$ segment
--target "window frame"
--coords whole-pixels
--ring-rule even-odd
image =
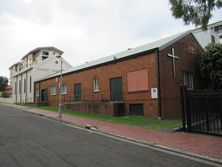
[[[214,44],[216,43],[216,39],[214,35],[211,35],[211,43]]]
[[[23,93],[22,92],[22,82],[23,81],[19,80],[19,94]]]
[[[15,81],[15,87],[14,92],[15,90],[15,95],[17,95],[17,81]]]
[[[99,93],[99,79],[98,78],[94,78],[93,81],[93,92],[97,93],[98,91]]]
[[[42,55],[47,56],[49,56],[49,51],[42,51]]]
[[[184,71],[183,76],[184,74],[184,81],[183,82],[186,87],[187,85],[187,90],[193,90],[194,88],[193,76],[193,72]]]
[[[64,84],[61,85],[61,93],[63,95],[67,94],[67,90],[68,88],[67,88],[67,84],[64,83]],[[64,89],[65,88],[65,89]],[[65,90],[65,91],[64,91]]]
[[[50,95],[52,96],[56,96],[56,91],[57,93],[56,88],[56,86],[51,86],[50,89]]]
[[[24,90],[23,90],[25,94],[27,90],[27,85],[26,78],[24,78],[24,82],[23,86]]]
[[[39,97],[40,93],[39,89],[35,89],[35,96],[38,97]]]
[[[42,51],[42,60],[46,60],[45,59],[49,58],[49,52],[47,51]],[[46,53],[47,53],[47,54],[46,55]]]
[[[81,102],[82,100],[82,84],[80,83],[74,83],[74,101],[77,102]],[[75,92],[78,90],[76,89],[77,87],[81,89],[79,89],[80,92],[80,94],[78,94],[79,92]]]
[[[29,84],[30,89],[29,91],[31,94],[32,90],[32,77],[31,75],[29,79],[30,85]]]

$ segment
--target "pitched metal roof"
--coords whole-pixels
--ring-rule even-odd
[[[112,62],[115,60],[126,58],[130,57],[137,54],[150,51],[158,48],[160,51],[187,35],[193,32],[189,31],[186,31],[166,38],[147,44],[137,47],[129,49],[125,51],[121,52],[105,57],[92,61],[89,62],[72,68],[62,72],[64,73],[62,74],[66,74],[89,68],[107,63]],[[49,76],[38,81],[49,79],[47,78],[52,78],[60,75],[60,73],[56,73],[56,74]]]

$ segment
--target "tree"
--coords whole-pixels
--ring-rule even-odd
[[[7,88],[8,82],[8,81],[7,77],[1,76],[0,77],[0,91],[5,91],[6,86]]]
[[[195,25],[196,26],[202,26],[203,29],[206,30],[210,19],[212,17],[212,13],[217,7],[218,9],[222,8],[222,0],[169,0],[171,7],[172,15],[176,18],[182,18],[186,25],[191,23]]]
[[[204,52],[198,63],[199,65],[201,74],[204,79],[208,82],[210,87],[214,89],[222,89],[222,44],[209,44],[206,48],[206,52]]]

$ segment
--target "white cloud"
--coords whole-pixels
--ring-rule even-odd
[[[8,68],[14,63],[18,61],[28,52],[32,49],[41,46],[54,46],[64,51],[64,58],[72,64],[77,65],[88,61],[124,50],[131,47],[135,47],[166,36],[189,29],[194,26],[185,26],[181,20],[175,20],[170,14],[168,1],[158,0],[87,0],[13,0],[1,0],[0,5],[0,41],[1,51],[3,59],[0,66],[0,75],[9,76]],[[221,18],[221,13],[216,13],[215,18]]]

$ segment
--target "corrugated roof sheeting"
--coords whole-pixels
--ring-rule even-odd
[[[140,53],[152,50],[157,48],[160,50],[164,49],[165,48],[171,44],[182,38],[192,32],[190,31],[186,31],[166,38],[147,44],[137,47],[129,49],[125,51],[121,52],[105,57],[99,59],[77,66],[65,71],[63,71],[63,75],[66,74],[81,70],[95,66],[106,63],[116,60],[129,57]],[[55,77],[60,75],[60,73],[56,73],[56,74],[49,76],[46,78],[42,78],[41,80],[38,81],[44,80],[48,78],[51,78]]]

